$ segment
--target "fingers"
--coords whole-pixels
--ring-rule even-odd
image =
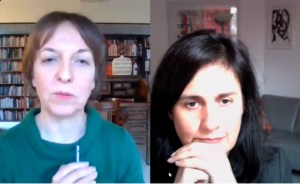
[[[223,156],[226,156],[226,152],[225,151],[220,145],[210,144],[198,142],[194,142],[190,144],[183,147],[179,149],[171,155],[171,157],[168,161],[169,163],[173,163],[179,160],[184,159],[191,157],[198,157],[207,160],[216,160],[216,158],[220,158],[222,155],[223,153]]]
[[[170,158],[168,160],[169,163],[174,163],[180,160],[185,159],[191,157],[197,157],[197,154],[194,153],[191,148],[187,150],[186,149],[179,151],[176,153]]]
[[[89,163],[87,162],[81,162],[77,163],[71,163],[67,165],[62,165],[57,173],[53,176],[52,181],[53,183],[57,183],[61,181],[65,176],[77,169],[87,167],[89,166]]]
[[[97,178],[98,173],[96,172],[97,171],[93,172],[89,174],[81,179],[75,182],[76,183],[94,183],[96,178]]]
[[[91,181],[96,178],[97,177],[96,168],[94,167],[87,167],[85,168],[81,168],[77,169],[69,174],[60,181],[62,183],[74,183],[79,180],[82,179],[83,179],[88,176],[94,179],[90,179],[89,181]],[[94,176],[95,178],[93,178]]]
[[[209,176],[209,171],[210,165],[207,163],[208,162],[200,158],[188,158],[186,159],[185,159],[178,161],[175,163],[178,167],[182,167],[196,169],[200,170],[208,174]]]

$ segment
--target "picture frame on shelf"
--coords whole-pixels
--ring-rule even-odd
[[[295,9],[293,4],[285,4],[283,5],[267,6],[267,48],[270,49],[293,49],[295,41],[295,35],[294,37],[295,32],[294,29],[296,28],[295,23]]]

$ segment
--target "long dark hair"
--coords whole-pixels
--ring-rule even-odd
[[[238,182],[255,182],[259,177],[263,163],[272,157],[275,150],[268,146],[267,141],[267,133],[263,128],[263,124],[259,102],[260,97],[254,71],[247,48],[242,42],[235,38],[219,34],[212,30],[200,30],[192,33],[183,37],[172,45],[165,54],[160,64],[154,77],[151,98],[151,158],[152,162],[158,162],[160,167],[172,168],[177,167],[173,164],[168,164],[167,160],[173,152],[183,146],[177,135],[173,122],[169,117],[168,114],[176,103],[185,88],[200,68],[216,62],[221,58],[223,62],[222,64],[232,70],[235,74],[240,84],[243,98],[244,108],[241,127],[236,144],[229,154],[229,159],[235,176]]]

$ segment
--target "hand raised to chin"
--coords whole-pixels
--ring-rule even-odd
[[[200,170],[196,169],[189,168],[183,167],[179,167],[177,171],[176,177],[174,183],[208,183],[209,181],[209,176],[204,172]]]
[[[173,153],[168,161],[170,163],[175,163],[179,168],[183,167],[184,168],[188,168],[200,170],[207,174],[211,183],[237,183],[235,178],[229,161],[225,151],[220,145],[203,143],[199,142],[194,142],[190,144],[185,146],[184,146]]]

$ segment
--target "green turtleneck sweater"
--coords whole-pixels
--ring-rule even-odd
[[[90,166],[95,166],[98,173],[96,183],[144,183],[141,165],[140,156],[135,143],[129,133],[122,128],[101,118],[100,114],[92,107],[88,105],[84,108],[87,115],[86,134],[76,142],[71,144],[59,144],[42,140],[35,121],[35,116],[40,113],[40,109],[35,109],[31,110],[20,124],[10,129],[4,133],[0,134],[0,183],[8,182],[9,183],[51,183],[53,177],[59,169],[60,165],[65,165],[76,161],[76,145],[80,145],[80,161],[85,161],[89,162]]]

